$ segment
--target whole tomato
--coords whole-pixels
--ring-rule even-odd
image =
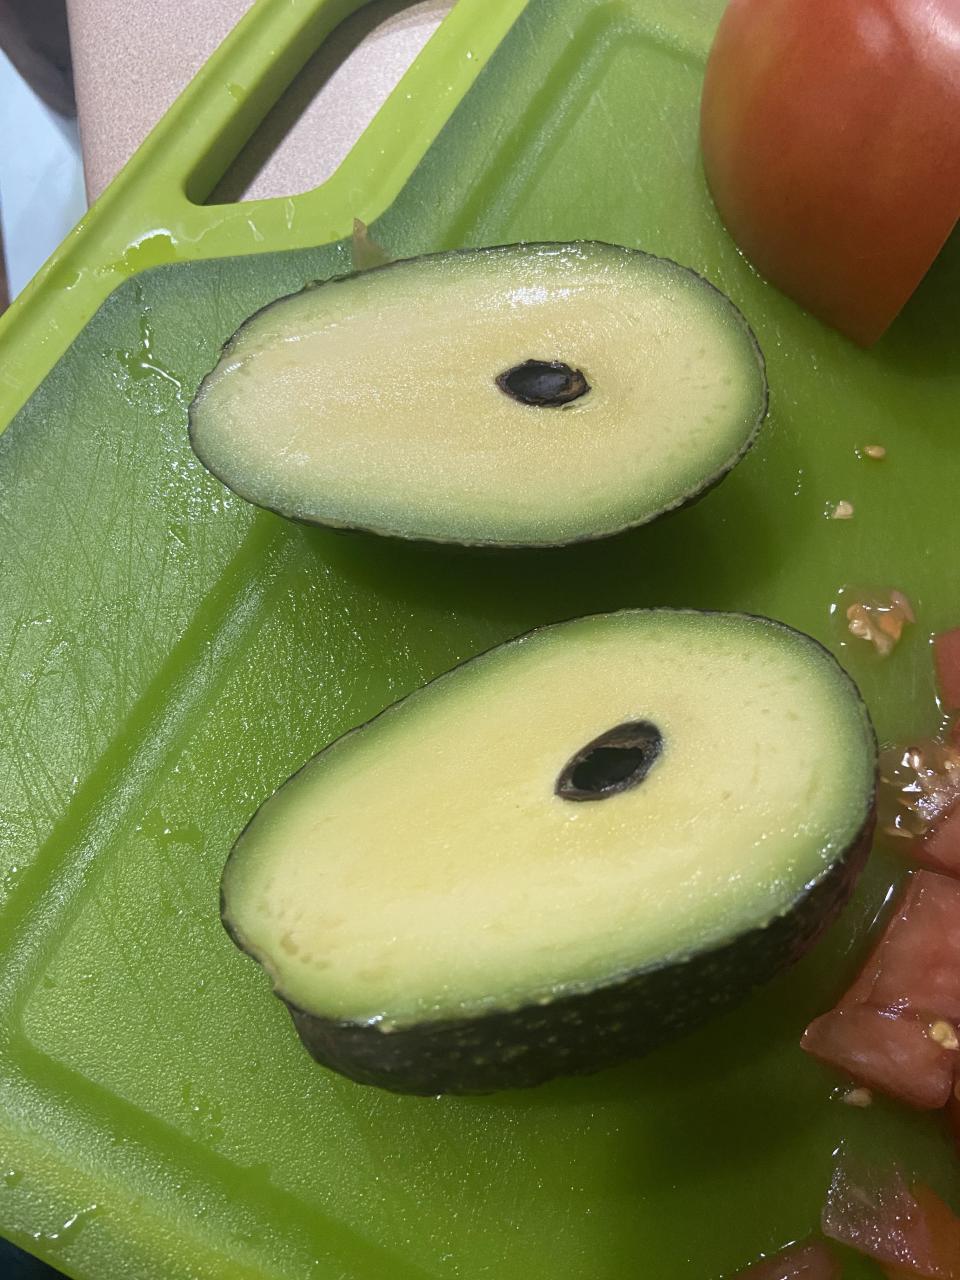
[[[701,138],[706,173],[715,202],[732,236],[760,272],[820,318],[866,346],[883,333],[927,271],[960,215],[960,0],[731,0],[720,23],[706,69],[701,112]]]

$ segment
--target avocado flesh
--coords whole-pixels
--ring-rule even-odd
[[[486,544],[549,545],[608,535],[687,503],[720,479],[749,448],[766,411],[766,384],[759,347],[743,317],[726,297],[694,273],[665,259],[601,242],[510,246],[448,253],[407,260],[317,285],[275,302],[249,319],[228,344],[190,408],[191,443],[203,463],[240,496],[291,518],[418,539]],[[589,390],[554,404],[530,403],[509,394],[510,373],[529,362],[564,365],[584,378]]]
[[[876,748],[869,718],[850,680],[820,645],[782,625],[744,615],[659,611],[625,611],[545,628],[474,659],[409,696],[314,758],[262,806],[233,849],[223,876],[223,920],[237,943],[265,967],[314,1055],[354,1078],[414,1092],[470,1092],[537,1081],[561,1072],[587,1070],[641,1051],[740,998],[801,954],[841,907],[863,858],[873,805]],[[657,728],[656,759],[644,756],[641,781],[584,803],[556,793],[563,771],[582,749],[624,723]]]

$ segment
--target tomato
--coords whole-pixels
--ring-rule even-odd
[[[956,877],[960,877],[960,801],[956,803],[937,819],[926,833],[910,844],[910,853],[920,865]]]
[[[840,1280],[841,1272],[839,1264],[827,1245],[819,1241],[811,1241],[791,1246],[737,1274],[734,1280]]]
[[[854,1180],[842,1166],[835,1173],[822,1215],[822,1227],[825,1234],[878,1261],[888,1277],[916,1277],[922,1280],[960,1280],[960,1221],[940,1197],[922,1184],[909,1189],[898,1174],[892,1173],[883,1179]]]
[[[953,628],[934,636],[934,659],[940,690],[941,700],[946,710],[953,711],[960,709],[960,628]]]
[[[801,1046],[818,1059],[847,1072],[859,1082],[920,1108],[940,1108],[947,1103],[960,1060],[956,1027],[960,1024],[960,881],[928,871],[913,872],[894,913],[857,979],[832,1011],[813,1021],[803,1035]]]
[[[960,11],[957,0],[731,0],[720,23],[706,69],[701,109],[701,138],[706,175],[717,206],[734,239],[759,271],[814,314],[866,346],[882,334],[928,270],[960,214]]]
[[[851,991],[856,998],[880,1008],[897,1009],[908,1007],[932,1018],[960,1022],[960,881],[928,871],[917,871],[910,876],[908,885],[878,944]]]
[[[960,1023],[960,881],[928,871],[911,873],[908,886],[875,949],[849,994],[856,999],[882,1009],[909,1009],[929,1019]]]
[[[813,1021],[804,1034],[801,1046],[814,1057],[849,1074],[857,1082],[892,1096],[917,1109],[938,1109],[944,1106],[951,1093],[957,1056],[934,1041],[916,1014],[891,1014],[866,1005],[853,1004],[847,1007],[838,1007]]]
[[[916,1253],[907,1266],[887,1273],[893,1276],[934,1277],[938,1280],[960,1280],[960,1220],[946,1203],[931,1189],[923,1184],[915,1184],[912,1189],[915,1206],[916,1235],[915,1240]],[[919,1232],[922,1225],[923,1235]]]

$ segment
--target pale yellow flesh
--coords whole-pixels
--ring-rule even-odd
[[[553,627],[495,651],[435,682],[321,755],[264,806],[236,848],[223,880],[228,918],[245,946],[267,967],[280,993],[311,1012],[390,1026],[530,1002],[710,946],[779,915],[856,837],[868,810],[873,778],[873,738],[861,702],[835,663],[813,642],[772,624],[743,617],[654,611],[622,613]],[[556,777],[575,751],[614,725],[639,718],[655,722],[665,739],[661,757],[640,786],[599,801],[571,802],[554,795]]]
[[[194,444],[206,464],[245,497],[293,516],[420,537],[467,541],[550,542],[608,532],[645,519],[684,500],[734,462],[758,426],[764,395],[759,355],[743,319],[722,295],[672,263],[608,245],[514,247],[414,260],[302,292],[265,310],[244,327],[206,382],[192,411]],[[503,393],[494,378],[527,359],[560,360],[585,373],[591,390],[562,409],[525,406]]]

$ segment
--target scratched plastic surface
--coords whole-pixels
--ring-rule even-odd
[[[225,337],[265,300],[348,266],[345,246],[164,267],[138,276],[115,292],[0,439],[1,638],[5,674],[0,779],[1,1230],[80,1280],[394,1279],[713,1280],[814,1228],[836,1149],[903,1162],[949,1193],[952,1156],[935,1120],[879,1105],[861,1112],[836,1101],[837,1079],[797,1051],[803,1023],[838,994],[898,868],[881,849],[843,921],[800,968],[722,1021],[642,1062],[586,1079],[485,1099],[404,1099],[352,1085],[311,1064],[260,971],[233,948],[218,923],[218,878],[228,847],[256,805],[312,752],[455,661],[538,623],[592,610],[665,603],[769,612],[829,642],[860,680],[884,740],[930,731],[936,722],[928,633],[960,619],[960,581],[953,563],[960,467],[956,438],[960,367],[960,241],[956,238],[885,341],[865,354],[812,321],[755,276],[717,223],[698,164],[696,129],[700,77],[719,2],[533,0],[375,232],[395,254],[527,239],[601,238],[644,247],[693,266],[731,294],[755,327],[768,358],[772,414],[761,444],[733,476],[697,507],[613,542],[551,553],[468,553],[300,528],[242,504],[205,473],[187,449],[186,405]],[[893,585],[910,594],[919,621],[886,664],[843,644],[828,611],[843,584]],[[855,505],[850,522],[824,518],[841,498]],[[884,462],[858,459],[858,445],[885,444]],[[845,1276],[875,1274],[851,1257]]]

